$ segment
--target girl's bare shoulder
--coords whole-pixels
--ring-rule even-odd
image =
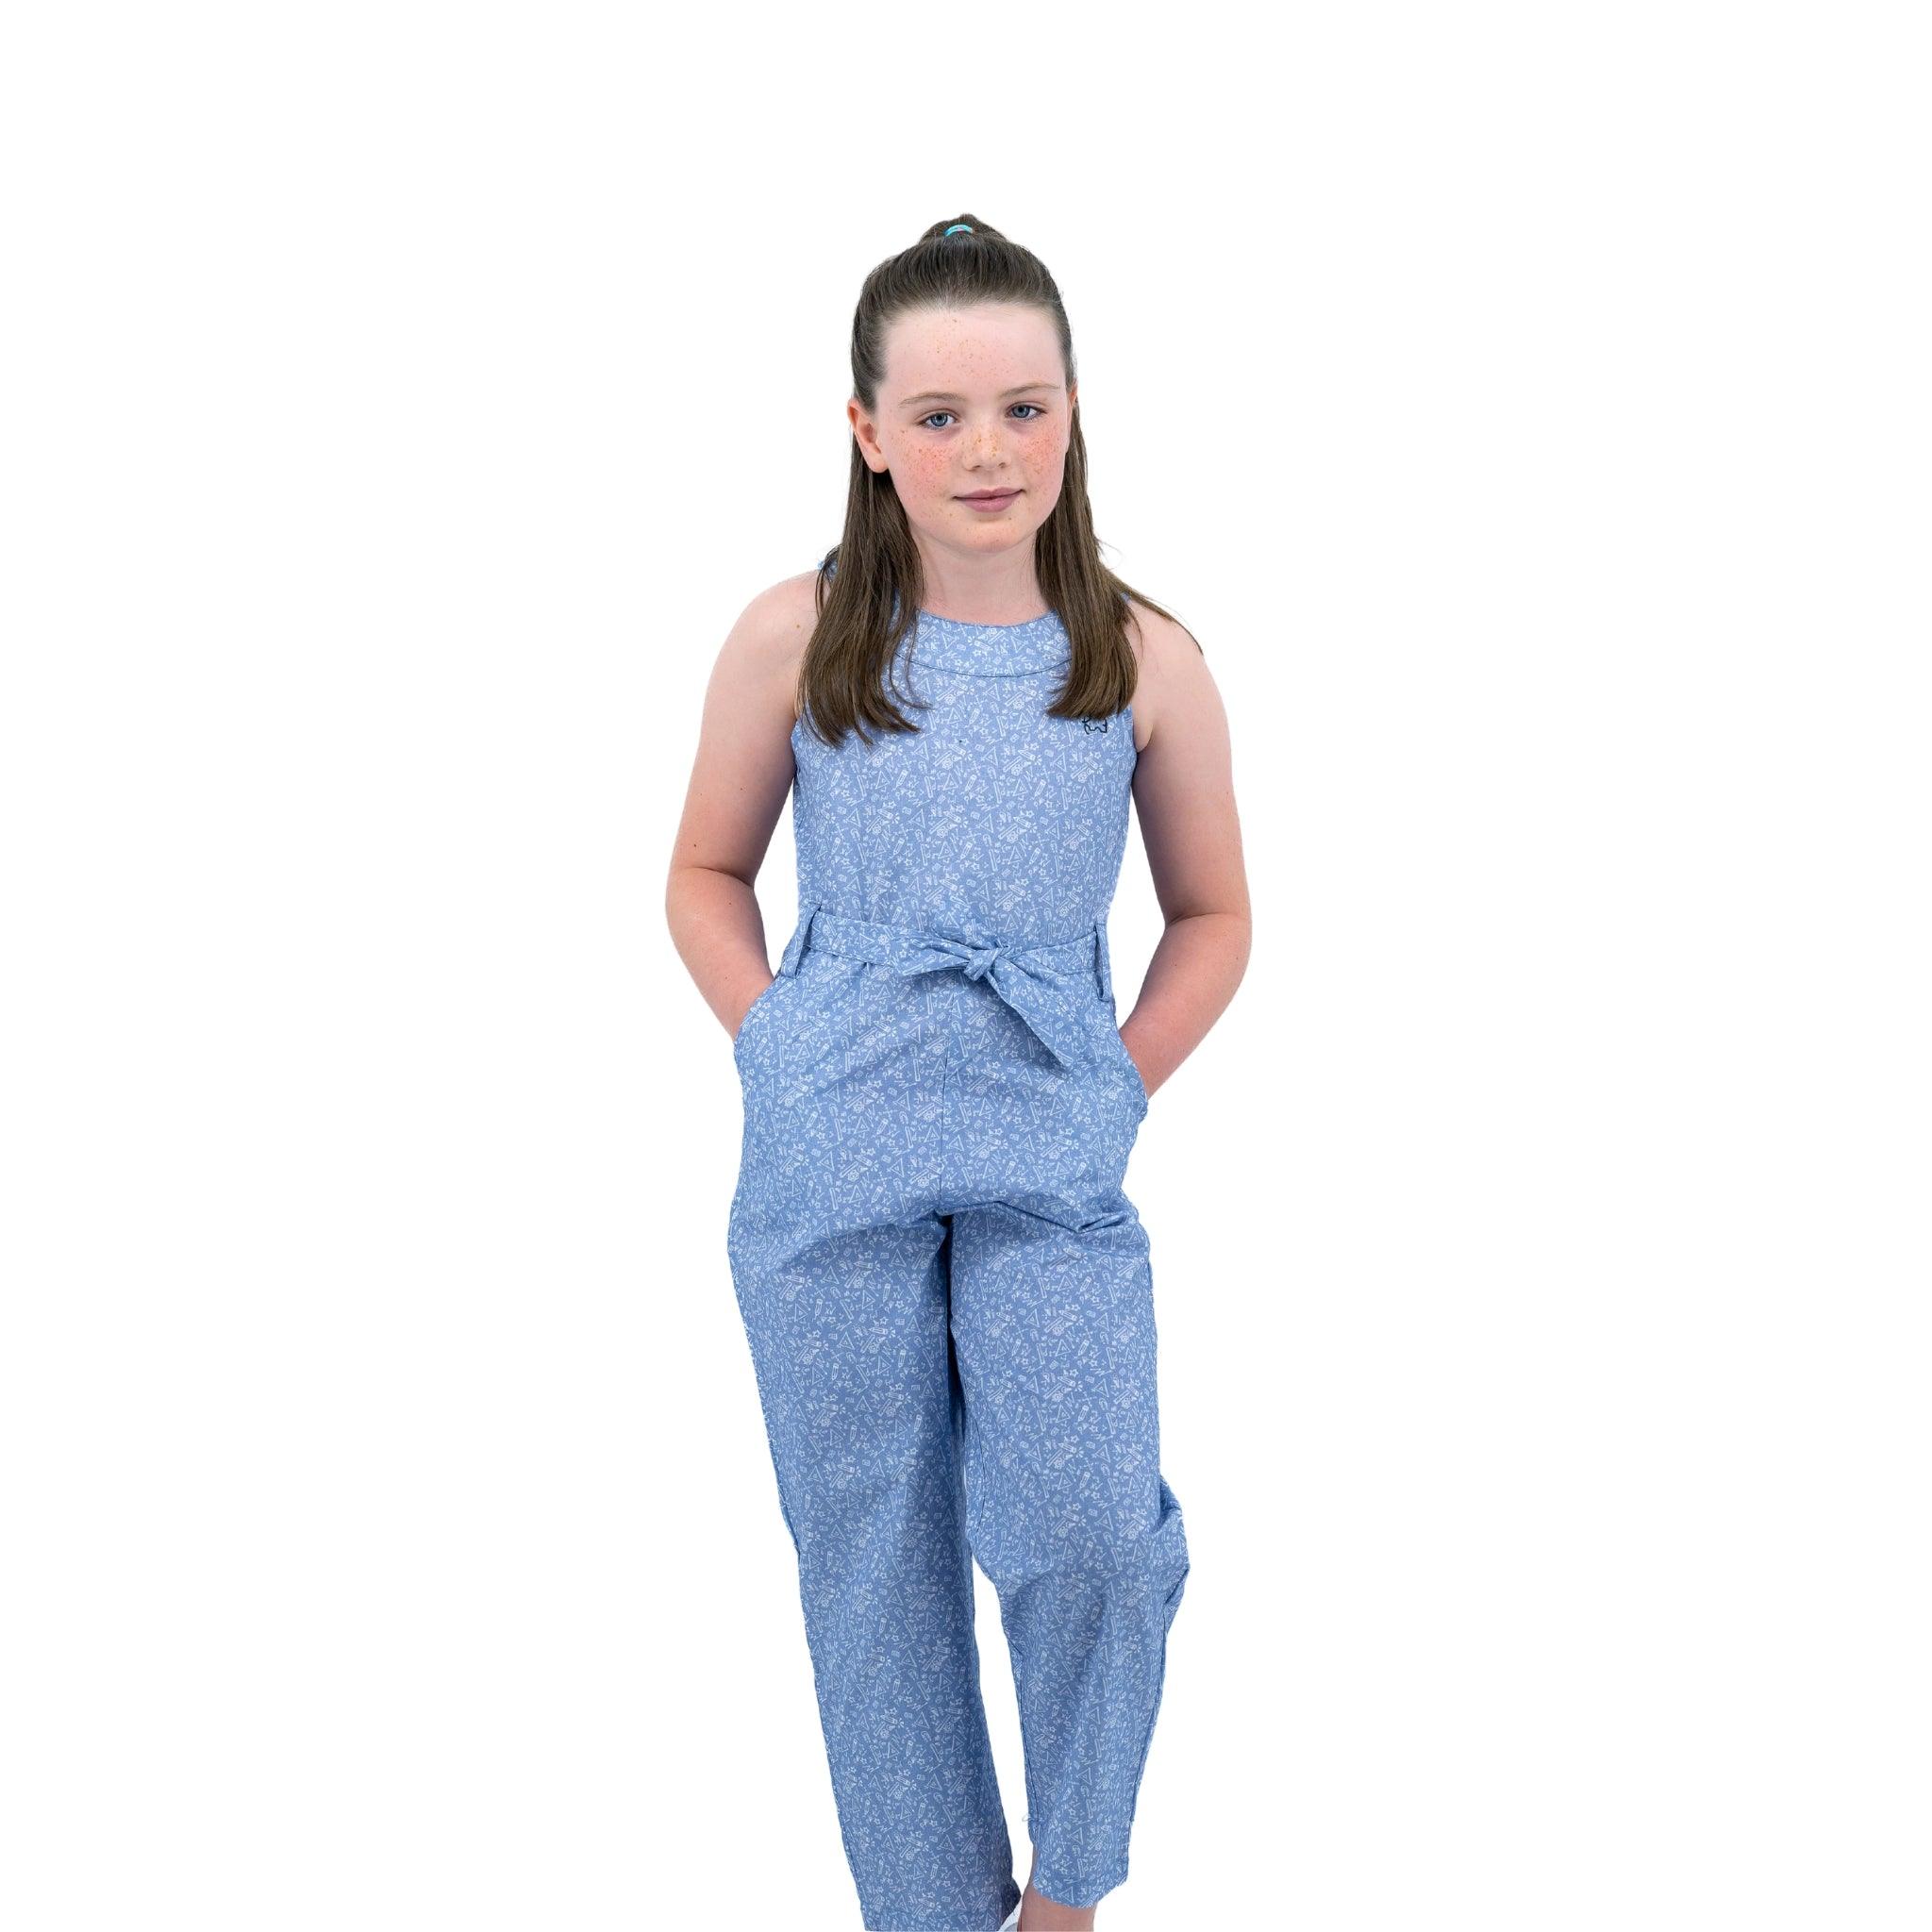
[[[816,624],[816,571],[809,571],[777,581],[753,597],[741,616],[740,626],[749,631],[767,651],[780,655],[789,649],[802,655]]]
[[[780,691],[794,694],[804,654],[817,621],[815,591],[817,572],[809,571],[776,582],[754,595],[741,612],[719,656],[719,675],[733,691],[745,695]],[[795,697],[788,696],[796,722]]]
[[[1133,702],[1137,751],[1145,751],[1162,719],[1196,684],[1208,679],[1202,650],[1192,634],[1174,619],[1159,614],[1136,599],[1128,599],[1132,620],[1127,631],[1139,666]]]

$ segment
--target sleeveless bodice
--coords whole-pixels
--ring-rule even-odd
[[[794,822],[801,911],[817,906],[851,918],[917,927],[1003,945],[1062,941],[1105,922],[1123,865],[1135,754],[1131,705],[1106,720],[1062,719],[1045,714],[1071,660],[1071,641],[1057,612],[1017,625],[978,625],[922,613],[894,658],[892,690],[930,708],[900,702],[917,732],[877,734],[870,744],[855,733],[830,748],[801,720],[792,732]]]

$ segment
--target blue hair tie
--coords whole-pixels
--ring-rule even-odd
[[[949,236],[954,233],[961,231],[970,232],[974,232],[970,224],[960,223],[953,224],[944,231],[944,235]]]

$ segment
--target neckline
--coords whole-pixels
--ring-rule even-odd
[[[921,607],[899,650],[911,650],[919,666],[965,676],[1005,678],[1062,672],[1071,660],[1071,640],[1057,610],[1049,608],[1039,616],[1011,625],[988,625],[942,617]],[[891,620],[896,624],[903,604],[895,591]],[[836,563],[824,565],[828,574],[836,572]]]
[[[986,625],[939,617],[921,609],[912,637],[915,664],[942,672],[980,677],[1014,677],[1061,670],[1068,661],[1072,643],[1058,613],[1051,610],[1017,625]]]
[[[1032,630],[1043,625],[1057,614],[1050,609],[1035,618],[1009,625],[997,625],[973,621],[956,620],[941,616],[922,608],[917,614],[922,623],[954,630],[1003,634]]]

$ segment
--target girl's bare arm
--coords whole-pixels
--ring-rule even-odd
[[[754,884],[794,777],[791,742],[798,666],[812,626],[811,573],[761,592],[742,612],[719,651],[707,689],[697,748],[667,879],[666,912],[675,945],[712,1010],[732,1036],[752,1003],[773,981]]]
[[[1150,734],[1136,764],[1133,790],[1151,876],[1166,923],[1138,999],[1120,1030],[1151,1094],[1193,1050],[1228,1005],[1245,972],[1251,945],[1251,914],[1232,776],[1229,731],[1220,694],[1199,647],[1178,624],[1139,612],[1146,636],[1134,710],[1150,721]]]

